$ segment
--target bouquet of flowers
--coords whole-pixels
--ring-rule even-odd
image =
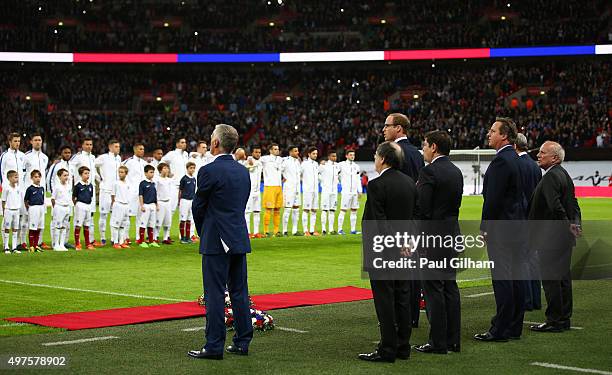
[[[274,321],[273,317],[264,311],[257,309],[249,295],[249,302],[252,325],[255,330],[265,331],[274,329]],[[229,330],[234,329],[234,320],[230,297],[228,291],[225,291],[225,325]],[[204,295],[198,297],[198,305],[205,306]]]

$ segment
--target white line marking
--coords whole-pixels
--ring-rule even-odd
[[[490,295],[494,294],[494,292],[483,292],[485,293],[481,293],[470,295],[465,296],[469,298],[474,298],[483,296]]]
[[[585,268],[594,268],[605,267],[612,266],[612,263],[608,263],[604,264],[598,264],[585,266]]]
[[[491,278],[489,277],[482,277],[478,278],[470,279],[457,280],[458,283],[465,282],[469,282],[485,280],[489,280]]]
[[[26,323],[11,323],[7,324],[4,324],[0,325],[0,327],[9,327],[20,326],[29,325]]]
[[[105,336],[103,337],[95,337],[91,338],[74,340],[68,341],[53,342],[47,343],[42,343],[43,346],[67,345],[80,343],[98,341],[113,339],[119,338],[116,336]]]
[[[292,328],[282,327],[277,326],[274,328],[283,331],[299,333],[306,333],[309,331],[300,330]],[[205,327],[201,326],[202,327],[197,327],[182,329],[182,331],[187,332],[192,332],[197,331],[204,330]]]
[[[308,331],[300,330],[292,328],[282,327],[277,326],[274,328],[283,331],[299,333],[308,333]]]
[[[580,372],[597,374],[606,375],[612,375],[612,372],[593,369],[575,367],[559,365],[558,364],[538,362],[533,362],[529,365],[556,369]]]
[[[526,324],[530,324],[537,325],[544,323],[542,322],[525,321],[522,323]],[[576,330],[581,330],[585,329],[582,327],[578,327],[572,326],[569,328]]]
[[[0,282],[11,284],[39,287],[82,292],[110,295],[128,297],[138,298],[145,299],[160,300],[180,302],[193,302],[189,300],[176,299],[163,297],[148,296],[114,292],[103,291],[84,289],[68,287],[58,286],[43,284],[29,283],[17,281],[7,280],[1,280],[0,278]]]
[[[190,332],[203,330],[206,328],[203,326],[199,326],[201,327],[197,327],[182,329],[182,331],[186,332]]]

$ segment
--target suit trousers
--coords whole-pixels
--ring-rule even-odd
[[[545,313],[547,322],[553,325],[569,326],[573,308],[573,302],[571,272],[571,259],[572,247],[568,248],[561,248],[539,252],[541,269],[547,269],[546,275],[553,279],[542,280],[542,284],[544,291],[547,307]]]
[[[410,339],[412,328],[410,297],[410,293],[411,285],[409,280],[370,280],[373,295],[375,308],[380,327],[381,339],[378,348],[378,352],[382,357],[390,359],[395,359],[397,355],[406,356],[410,355]]]
[[[489,331],[492,335],[501,338],[516,337],[520,337],[522,333],[525,308],[525,282],[519,278],[525,274],[523,269],[525,264],[522,255],[521,245],[512,244],[488,243],[488,248],[489,259],[495,262],[495,266],[492,270],[492,283],[496,305],[496,314],[491,320],[491,327]],[[512,278],[516,275],[516,279]]]
[[[460,303],[460,295],[458,286],[455,280],[445,280],[423,280],[424,295],[426,300],[427,315],[430,323],[429,342],[436,350],[446,350],[449,345],[460,345],[461,308]]]
[[[206,307],[206,329],[205,333],[206,343],[204,347],[208,352],[216,354],[223,354],[226,336],[225,315],[225,291],[227,286],[232,305],[234,320],[235,333],[233,337],[233,344],[247,350],[253,336],[253,330],[250,311],[248,291],[246,254],[215,254],[215,255],[202,255],[202,265],[204,292]]]

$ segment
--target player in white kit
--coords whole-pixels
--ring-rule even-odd
[[[113,139],[108,142],[108,153],[100,155],[95,159],[95,166],[98,171],[98,175],[100,176],[99,207],[100,212],[98,224],[102,245],[106,245],[106,226],[108,214],[111,212],[112,198],[111,198],[113,187],[118,180],[118,170],[121,165],[120,146],[119,141]]]
[[[344,235],[343,226],[345,214],[350,210],[350,222],[351,234],[358,234],[356,230],[357,216],[357,212],[359,208],[359,196],[362,191],[362,188],[360,174],[360,167],[354,162],[355,156],[355,152],[349,149],[346,153],[346,160],[340,163],[340,180],[342,188],[341,209],[338,219],[338,233]]]
[[[138,188],[137,188],[142,180],[144,180],[144,170],[145,166],[150,164],[144,159],[145,149],[143,143],[138,143],[133,146],[133,156],[123,161],[122,164],[128,168],[128,174],[126,178],[127,182],[133,189],[130,190],[130,199],[128,204],[130,220],[128,220],[125,230],[126,234],[126,242],[130,244],[130,232],[131,218],[135,217],[135,239],[139,240],[138,220],[140,213],[139,207]]]
[[[96,193],[95,182],[100,180],[95,168],[95,157],[92,153],[93,147],[93,139],[88,137],[83,139],[81,147],[83,149],[77,153],[71,158],[70,163],[72,170],[72,175],[75,179],[74,184],[79,183],[79,176],[78,171],[80,167],[84,166],[88,168],[90,172],[89,181],[93,189],[93,194],[90,206],[90,212],[91,218],[88,229],[88,239],[86,239],[86,243],[91,244],[96,247],[102,246],[101,242],[95,241],[94,237],[95,227],[93,216],[97,209]]]
[[[64,168],[60,168],[56,174],[58,181],[54,186],[51,197],[52,209],[52,216],[51,229],[54,234],[52,241],[53,250],[58,251],[68,251],[64,244],[65,244],[69,233],[70,219],[70,212],[72,209],[73,204],[72,199],[72,186],[68,169]]]
[[[334,229],[335,215],[337,205],[337,201],[339,177],[340,168],[337,162],[337,155],[335,151],[329,151],[327,161],[322,161],[320,166],[321,198],[320,206],[321,212],[322,234],[336,234]]]
[[[178,208],[178,192],[180,181],[186,172],[186,163],[188,162],[189,156],[186,150],[187,146],[186,138],[178,138],[175,144],[176,148],[163,156],[162,161],[163,162],[169,165],[174,182],[172,195],[170,203],[172,208],[172,213]]]
[[[283,192],[284,209],[283,216],[283,235],[288,235],[288,225],[289,217],[292,213],[292,235],[301,235],[298,231],[299,212],[300,202],[300,194],[301,168],[299,156],[299,149],[295,146],[288,147],[289,157],[284,158],[281,167],[282,175],[284,179]],[[308,228],[304,228],[306,231]]]
[[[18,233],[19,229],[20,211],[23,204],[23,194],[18,184],[19,174],[14,170],[9,170],[4,173],[4,183],[1,196],[2,203],[3,217],[2,234],[5,254],[9,254],[12,252],[18,254],[22,253],[18,249],[19,242]],[[12,240],[12,246],[9,246],[9,235]]]
[[[136,187],[129,184],[126,177],[129,173],[128,169],[124,164],[118,167],[118,180],[114,182],[111,195],[112,207],[110,220],[111,232],[111,240],[115,249],[130,248],[130,246],[126,241],[129,234],[128,231],[130,218],[129,211],[129,203],[133,196],[132,190],[136,190]]]
[[[21,142],[21,135],[17,133],[11,133],[8,137],[9,149],[0,155],[0,183],[4,186],[8,184],[7,173],[12,170],[17,172],[17,184],[23,195],[27,187],[25,184],[25,160],[24,162],[25,154],[19,150]],[[18,237],[21,241],[21,250],[27,250],[27,245],[26,241],[27,233],[27,212],[25,209],[25,205],[21,201],[19,225],[20,224]]]
[[[72,150],[69,146],[65,145],[60,148],[60,160],[55,162],[49,169],[47,176],[47,190],[53,194],[56,188],[60,183],[60,178],[58,174],[58,170],[65,169],[68,173],[68,183],[71,193],[72,191],[73,182],[73,177],[71,174],[70,160],[72,155]],[[56,230],[55,226],[51,224],[51,240],[53,244],[57,243]],[[73,212],[70,208],[68,221]],[[62,242],[62,247],[66,247],[67,242]],[[64,241],[68,238],[68,235],[64,236]]]
[[[46,189],[47,189],[45,171],[46,171],[49,159],[42,151],[42,146],[43,142],[42,137],[39,133],[35,133],[30,136],[30,143],[33,148],[24,154],[24,165],[25,171],[24,176],[26,188],[27,187],[33,184],[30,176],[32,171],[37,170],[41,172],[41,178],[40,185]],[[51,249],[51,247],[44,243],[41,234],[38,238],[38,246],[44,250]]]
[[[251,186],[251,190],[245,212],[245,218],[250,238],[259,238],[263,237],[259,231],[261,215],[261,186],[263,166],[260,160],[261,156],[261,147],[253,147],[251,150],[251,154],[243,164],[249,171]],[[253,229],[250,231],[251,215],[253,220]]]
[[[164,238],[162,242],[165,244],[171,244],[170,237],[170,229],[172,222],[172,212],[170,204],[171,197],[174,182],[172,178],[169,177],[170,173],[170,169],[168,165],[162,162],[158,166],[159,177],[155,178],[157,196],[158,210],[156,214],[156,224],[154,236],[157,240],[162,229],[164,230]]]
[[[302,223],[305,236],[318,236],[320,235],[315,229],[319,199],[319,165],[316,160],[318,156],[318,150],[312,146],[307,149],[307,159],[301,164],[302,174],[302,187],[303,195],[302,206],[303,210],[302,215]]]

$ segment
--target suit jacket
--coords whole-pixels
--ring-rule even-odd
[[[455,236],[460,234],[458,220],[463,190],[463,176],[461,170],[451,162],[448,156],[442,156],[420,170],[417,186],[420,226],[422,231],[428,234],[445,236],[450,235]],[[432,247],[428,248],[422,247],[420,254],[431,260],[438,260],[457,256],[456,250],[451,247]]]
[[[442,156],[420,170],[417,183],[418,203],[420,209],[419,218],[423,220],[437,220],[452,219],[457,220],[459,216],[459,209],[461,205],[463,189],[463,176],[461,170],[451,162],[448,156]]]
[[[523,220],[526,216],[523,198],[522,179],[519,167],[518,156],[513,147],[505,147],[497,153],[496,157],[491,162],[485,173],[483,185],[483,200],[482,217],[483,223],[489,220]],[[486,230],[485,226],[481,225],[481,229]]]
[[[417,181],[419,172],[424,166],[424,159],[422,155],[416,147],[410,143],[409,139],[404,139],[397,142],[404,154],[404,161],[400,169],[401,172],[412,178],[413,181]]]
[[[416,203],[416,187],[414,181],[408,176],[396,169],[388,169],[383,174],[369,182],[367,198],[362,219],[363,240],[362,244],[363,248],[365,270],[369,272],[371,278],[383,277],[387,279],[394,279],[394,274],[388,270],[380,271],[370,268],[372,258],[380,256],[389,260],[397,260],[399,256],[399,248],[388,248],[380,254],[375,255],[368,241],[378,235],[394,235],[398,232],[408,231],[414,233],[412,224]]]
[[[581,220],[581,212],[575,194],[574,185],[572,179],[564,168],[560,165],[555,165],[546,172],[535,189],[530,203],[529,220],[563,220],[571,223],[580,224]]]
[[[529,154],[524,154],[519,156],[519,168],[521,173],[522,183],[522,189],[524,198],[524,202],[525,212],[529,212],[528,205],[531,199],[533,192],[540,181],[542,177],[542,172],[537,163],[533,160]]]
[[[197,191],[192,206],[193,216],[197,231],[201,238],[199,250],[201,254],[212,255],[226,253],[221,240],[229,247],[228,254],[240,254],[249,253],[251,249],[244,214],[250,191],[250,179],[248,170],[234,160],[231,155],[221,155],[212,162],[200,168],[197,179]]]
[[[369,182],[367,199],[365,205],[362,221],[371,220],[393,220],[397,221],[406,220],[412,220],[413,218],[416,201],[416,187],[413,179],[396,169],[388,169],[383,174]]]

